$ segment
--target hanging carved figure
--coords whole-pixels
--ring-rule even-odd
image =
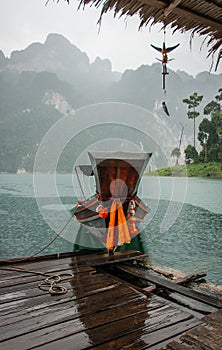
[[[165,113],[169,116],[170,116],[168,109],[166,105],[165,101],[163,101],[162,104],[163,109]]]
[[[163,77],[163,90],[165,90],[165,77],[168,73],[169,74],[167,70],[167,64],[168,62],[173,60],[175,58],[168,59],[168,55],[167,54],[179,46],[181,44],[174,45],[176,46],[169,47],[167,48],[165,44],[165,42],[163,42],[163,44],[162,48],[158,47],[155,46],[151,44],[151,46],[162,54],[162,59],[158,59],[157,57],[157,60],[161,62],[163,67],[162,73]]]
[[[167,70],[167,64],[168,62],[173,60],[173,58],[169,59],[168,58],[168,53],[169,53],[178,47],[180,44],[175,45],[171,47],[166,47],[165,40],[165,35],[166,33],[164,29],[164,41],[162,47],[158,47],[151,44],[152,47],[156,50],[162,54],[162,59],[157,58],[157,60],[161,62],[162,64],[162,86],[164,93],[164,97],[166,97],[166,75],[170,74],[169,73]],[[169,113],[165,101],[163,101],[162,104],[163,108],[165,113],[169,116]]]

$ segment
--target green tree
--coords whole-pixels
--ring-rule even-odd
[[[214,124],[215,125],[218,137],[219,149],[218,156],[218,160],[221,161],[222,161],[222,111],[221,111],[212,116],[212,121]]]
[[[191,145],[188,145],[184,152],[185,152],[185,159],[186,163],[190,163],[192,162],[197,163],[199,159],[198,158],[198,153],[195,147]]]
[[[180,149],[177,147],[173,149],[171,155],[172,157],[176,157],[176,166],[178,164],[178,160],[181,155]]]
[[[221,87],[218,91],[219,93],[220,94],[216,95],[215,99],[220,103],[221,100],[222,102],[222,89]]]
[[[183,99],[183,103],[186,103],[188,106],[188,110],[187,114],[189,119],[193,119],[194,121],[194,140],[193,145],[196,150],[196,119],[200,114],[196,109],[202,101],[203,97],[202,95],[198,95],[195,91],[189,98]]]
[[[204,108],[204,114],[207,115],[211,115],[216,113],[220,111],[220,105],[219,103],[215,101],[211,101],[211,102],[207,104]]]
[[[217,161],[218,159],[217,155],[219,151],[219,141],[217,133],[215,124],[213,122],[206,118],[204,118],[200,124],[199,127],[198,139],[200,142],[203,149],[203,150],[200,155],[200,160],[204,160],[205,162],[210,161]]]
[[[208,125],[208,131],[210,130],[208,140],[207,141],[210,155],[211,153],[211,159],[208,160],[217,160],[222,161],[222,102],[221,104],[222,98],[222,88],[219,89],[219,94],[215,96],[215,101],[212,101],[205,106],[204,109],[204,114],[206,115],[210,115],[211,119],[210,129]]]

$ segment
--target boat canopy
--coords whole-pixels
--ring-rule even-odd
[[[95,177],[96,185],[96,191],[102,198],[119,197],[123,196],[130,198],[135,197],[141,177],[153,153],[137,152],[134,153],[130,152],[124,152],[120,151],[114,152],[109,152],[89,151],[88,153],[92,166],[92,170]]]

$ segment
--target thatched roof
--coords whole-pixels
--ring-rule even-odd
[[[209,50],[209,55],[213,55],[217,50],[218,56],[216,67],[217,67],[219,60],[222,56],[222,0],[151,0],[81,0],[81,5],[93,5],[96,7],[101,7],[101,16],[110,10],[114,10],[114,15],[129,16],[138,15],[140,19],[140,28],[149,25],[153,25],[157,23],[161,23],[165,26],[169,26],[176,31],[191,31],[191,36],[195,33],[207,36],[206,40]]]

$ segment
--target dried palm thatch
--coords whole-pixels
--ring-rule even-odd
[[[191,31],[191,38],[195,33],[206,36],[205,42],[206,41],[208,48],[208,55],[213,57],[216,52],[218,53],[215,71],[222,56],[222,0],[162,0],[80,0],[80,6],[93,5],[98,8],[101,7],[101,19],[103,14],[111,10],[114,10],[114,16],[118,15],[123,16],[131,16],[138,15],[140,19],[140,24],[139,28],[149,25],[153,25],[157,23],[161,23],[174,29],[174,31]],[[71,0],[64,0],[69,3]]]

